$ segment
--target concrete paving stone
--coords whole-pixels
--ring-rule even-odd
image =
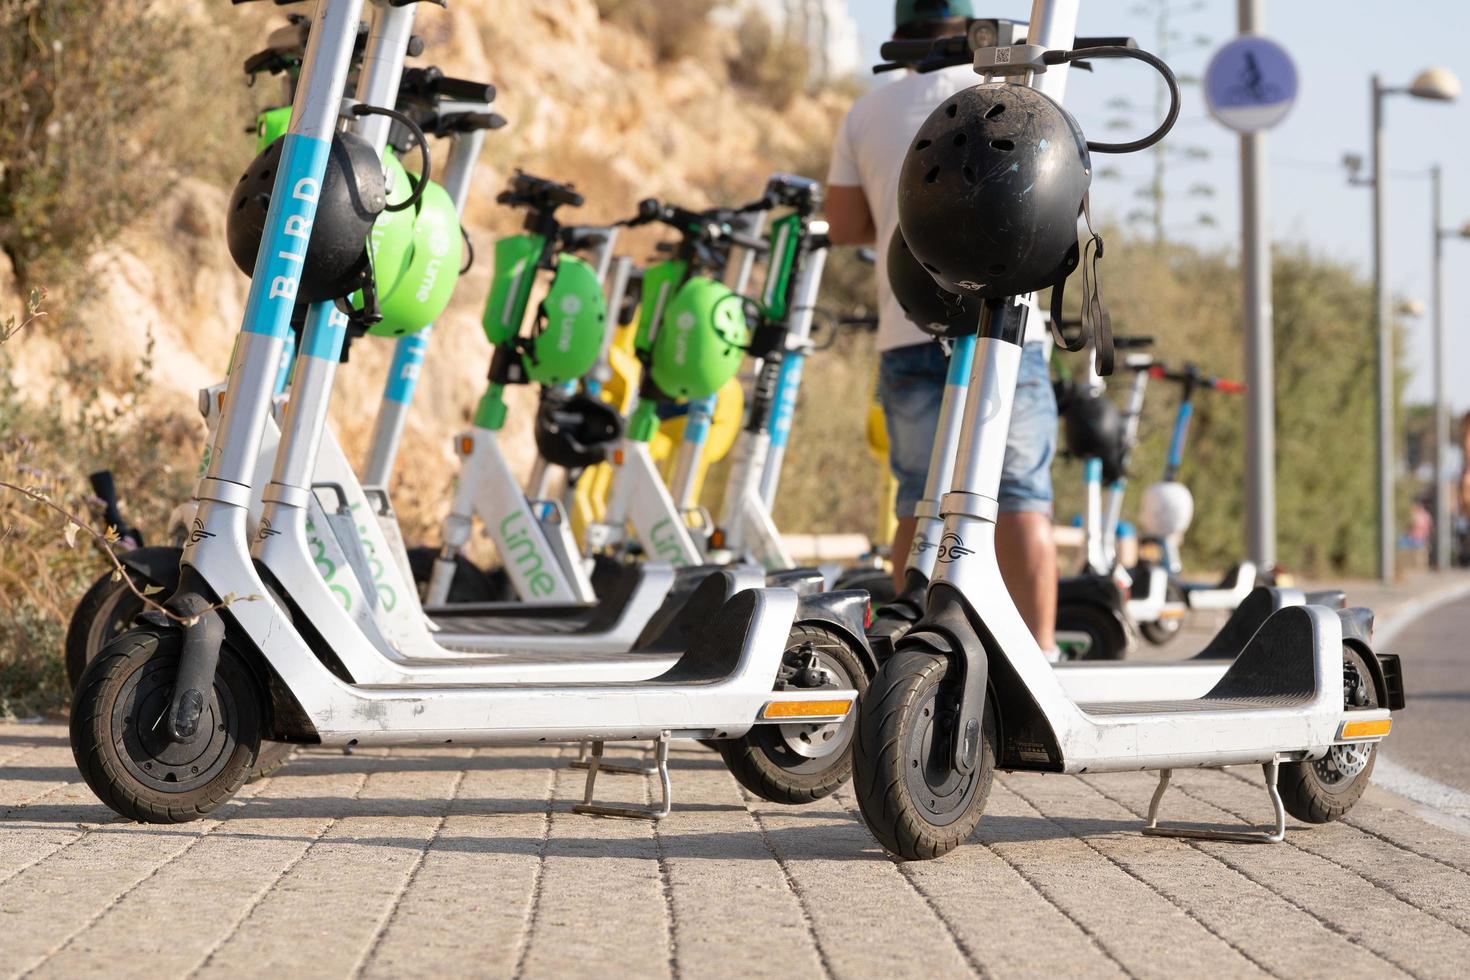
[[[1344,823],[1372,836],[1387,846],[1405,849],[1470,875],[1470,834],[1436,825],[1422,815],[1422,807],[1370,787],[1363,804],[1356,807],[1346,816]]]
[[[390,758],[363,753],[351,758],[336,758],[331,764],[351,768],[367,763],[357,791],[349,796],[314,796],[304,811],[320,812],[318,800],[338,815],[270,885],[229,937],[210,955],[199,972],[204,975],[231,976],[243,973],[346,975],[355,971],[377,934],[383,920],[440,819],[450,787],[460,778],[457,772],[394,767]],[[282,814],[300,812],[286,805]]]
[[[120,977],[188,974],[202,964],[231,934],[263,895],[333,821],[328,815],[309,816],[292,811],[325,795],[348,798],[364,780],[358,773],[307,775],[289,766],[260,785],[258,792],[219,810],[220,825],[186,853],[178,857],[109,908],[86,931],[73,937],[36,968],[36,976],[73,977],[95,972]],[[167,924],[177,921],[181,907],[190,910],[186,928]],[[112,832],[126,835],[143,829],[122,824]]]
[[[1053,811],[1087,818],[1076,781],[1051,775],[1017,774],[996,783],[986,813],[1002,818],[993,822],[982,819],[975,838],[989,846],[1090,937],[1104,953],[1128,974],[1141,977],[1176,977],[1181,975],[1242,976],[1259,975],[1261,971],[1236,949],[1219,938],[1154,889],[1125,872],[1049,817]],[[1137,832],[1134,822],[1103,822],[1089,817],[1089,833]],[[1048,799],[1047,815],[1030,802],[1029,798]]]
[[[801,807],[784,807],[759,801],[746,794],[746,803],[757,823],[761,836],[780,864],[807,912],[827,969],[837,978],[966,976],[976,971],[948,926],[892,860],[885,855],[841,798],[821,800]]]
[[[531,906],[548,819],[548,802],[554,779],[553,754],[545,749],[496,748],[478,750],[466,761],[466,774],[450,804],[442,827],[388,918],[363,968],[368,977],[402,977],[424,972],[426,964],[454,964],[447,972],[462,975],[512,977],[527,938]]]
[[[1127,975],[1120,964],[1106,953],[1092,937],[983,840],[999,829],[993,826],[1016,818],[988,809],[975,840],[959,848],[942,860],[899,865],[899,869],[944,919],[973,960],[983,965],[985,975],[995,978],[1078,975],[1103,978]]]
[[[808,912],[763,840],[738,788],[717,753],[702,748],[675,750],[671,759],[676,805],[671,815],[653,828],[672,908],[675,973],[681,977],[736,975],[753,980],[829,975]]]
[[[1343,977],[1377,978],[1401,973],[1376,955],[1323,925],[1319,920],[1221,862],[1218,858],[1182,840],[1169,841],[1145,837],[1131,830],[1089,834],[1087,819],[1060,815],[1055,821],[1175,903],[1265,971],[1277,976],[1338,978]],[[1085,808],[1098,819],[1139,826],[1156,778],[1150,775],[1112,774],[1085,777],[1081,781],[1094,795]],[[1178,798],[1166,796],[1166,824],[1210,820],[1214,813],[1181,794]],[[1283,943],[1281,936],[1290,935],[1290,943]]]
[[[1470,935],[1402,900],[1356,873],[1299,847],[1293,838],[1322,831],[1321,827],[1306,827],[1289,819],[1287,841],[1279,845],[1239,845],[1205,842],[1196,845],[1286,900],[1303,909],[1328,927],[1375,953],[1400,970],[1419,976],[1464,976],[1463,964],[1470,961]],[[1254,791],[1241,793],[1242,782],[1220,773],[1198,771],[1181,774],[1171,795],[1194,801],[1193,817],[1217,824],[1237,824]],[[1263,820],[1267,805],[1262,792],[1256,820]]]
[[[600,975],[654,977],[672,976],[670,922],[651,824],[647,821],[587,817],[571,813],[571,806],[582,799],[584,773],[558,767],[553,784],[553,802],[533,896],[528,941],[514,975],[527,978]],[[603,776],[598,783],[600,801],[647,804],[648,794],[644,776]]]

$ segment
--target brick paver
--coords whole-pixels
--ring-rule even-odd
[[[302,752],[277,775],[250,786],[209,820],[178,827],[131,826],[112,817],[78,780],[63,724],[0,725],[0,976],[402,976],[428,973],[504,977],[958,977],[962,976],[1461,977],[1470,961],[1470,838],[1411,803],[1374,788],[1342,823],[1312,829],[1292,822],[1284,845],[1241,845],[1146,838],[1137,833],[1155,781],[1151,774],[999,777],[975,839],[940,861],[901,866],[884,857],[863,827],[849,789],[804,808],[785,808],[753,799],[730,778],[717,755],[688,743],[673,751],[675,812],[661,823],[575,816],[584,774],[568,767],[572,749],[541,746]],[[1217,825],[1266,820],[1268,809],[1257,769],[1178,773],[1165,805],[1166,819]],[[658,788],[645,776],[604,776],[599,796],[643,804]]]

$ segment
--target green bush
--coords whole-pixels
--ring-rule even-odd
[[[231,177],[242,163],[240,127],[249,121],[250,105],[242,75],[219,71],[220,64],[240,64],[243,42],[264,19],[258,12],[234,12],[223,18],[197,16],[174,5],[84,0],[8,0],[0,6],[0,245],[24,283],[43,277],[56,286],[72,285],[78,256],[145,210],[179,173]]]

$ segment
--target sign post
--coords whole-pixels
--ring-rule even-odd
[[[1297,75],[1291,59],[1279,45],[1257,34],[1264,0],[1239,0],[1238,26],[1241,36],[1223,46],[1211,59],[1203,82],[1209,110],[1217,121],[1240,133],[1242,302],[1246,391],[1245,503],[1247,556],[1267,575],[1276,566],[1276,534],[1272,278],[1267,205],[1267,159],[1265,130],[1281,122],[1290,111],[1297,92]]]

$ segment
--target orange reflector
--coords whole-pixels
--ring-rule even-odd
[[[1172,609],[1166,607],[1160,611],[1158,618],[1161,620],[1172,619],[1181,619],[1185,617],[1188,612],[1184,609]]]
[[[461,455],[468,456],[473,452],[473,438],[469,436],[461,436],[459,442],[459,450]]]
[[[1360,739],[1386,736],[1390,731],[1392,723],[1391,719],[1384,718],[1379,720],[1350,722],[1343,723],[1338,739]]]
[[[767,703],[761,712],[763,719],[844,716],[849,712],[852,702],[848,699],[834,700],[780,701]]]
[[[612,455],[612,461],[615,466],[620,466],[624,464],[624,453],[622,449],[614,449]]]
[[[716,529],[711,533],[709,541],[711,548],[718,549],[723,549],[725,545],[725,535],[723,529]]]

